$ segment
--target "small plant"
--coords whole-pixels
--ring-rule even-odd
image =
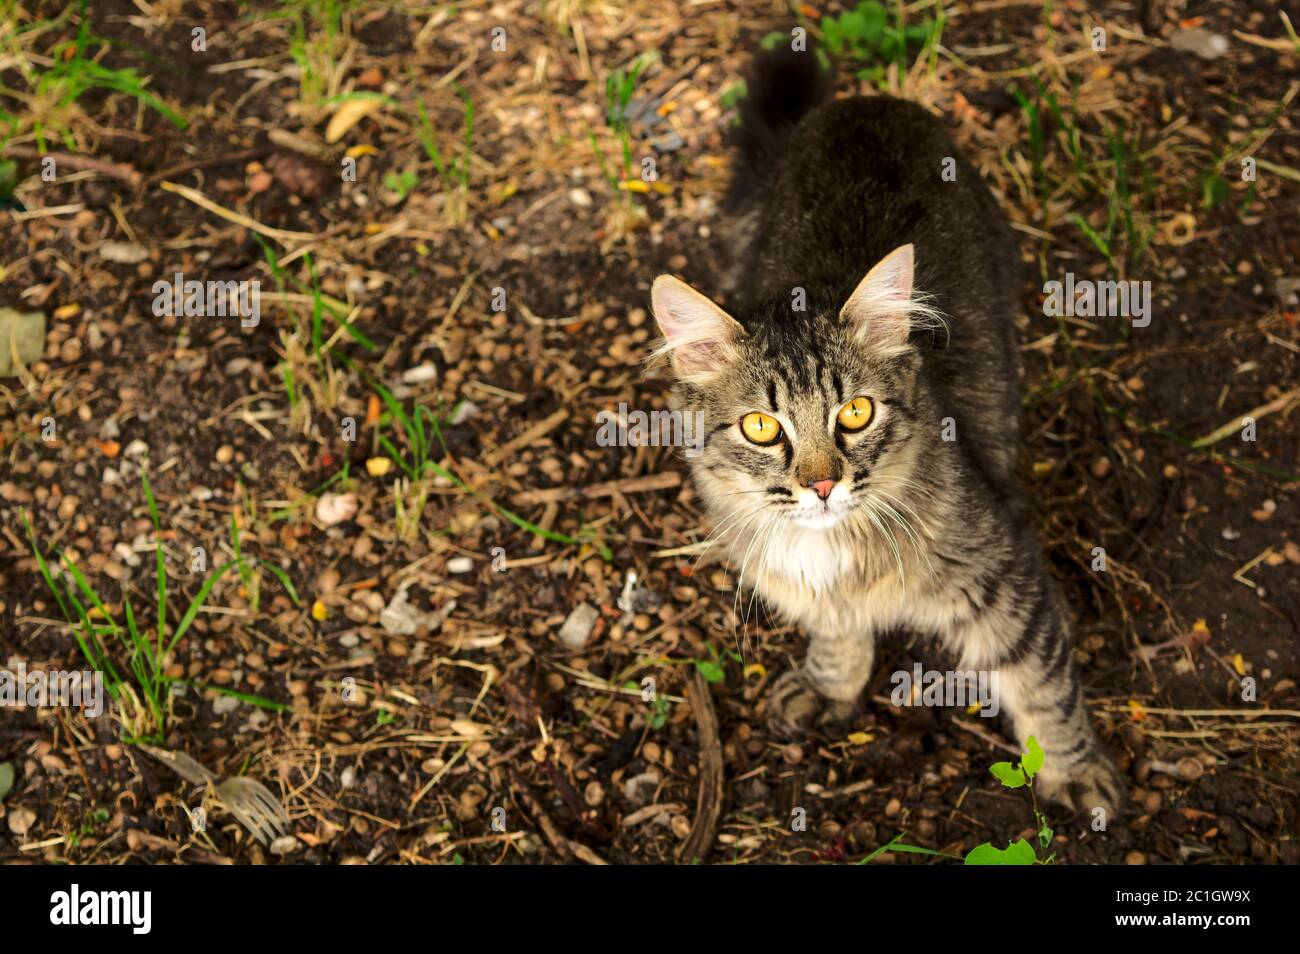
[[[444,212],[448,225],[457,226],[465,223],[468,218],[469,205],[468,200],[471,169],[474,120],[475,113],[472,101],[462,89],[454,87],[462,102],[463,121],[460,153],[448,161],[439,148],[432,124],[423,103],[419,104],[418,112],[420,127],[418,135],[421,145],[438,174],[444,198]]]
[[[0,92],[21,102],[24,108],[21,118],[0,109],[0,125],[4,125],[6,138],[31,133],[41,152],[47,151],[49,138],[59,138],[70,152],[79,148],[72,129],[85,119],[78,101],[88,93],[98,89],[130,96],[182,129],[187,127],[184,118],[146,88],[148,79],[140,77],[132,68],[109,68],[101,60],[112,48],[111,42],[92,33],[85,0],[69,6],[55,19],[19,26],[21,10],[15,0],[2,0],[0,9],[0,49],[9,55],[23,79],[26,90],[0,88]],[[75,17],[80,17],[76,37],[53,44],[40,59],[50,64],[42,70],[34,66],[26,48],[39,35],[64,28]]]
[[[147,475],[142,470],[141,479],[152,522],[159,537],[155,549],[156,628],[145,628],[138,619],[126,588],[123,584],[121,622],[79,569],[62,551],[56,551],[73,585],[53,573],[25,513],[21,514],[41,575],[72,629],[79,647],[92,668],[101,675],[117,708],[124,741],[132,744],[140,742],[164,743],[172,707],[173,685],[191,685],[189,681],[166,675],[175,647],[190,628],[217,582],[230,570],[247,563],[241,556],[214,569],[205,579],[176,626],[169,633],[167,575],[161,537],[161,521]],[[287,708],[280,703],[217,686],[194,685],[202,689],[211,689],[266,709],[281,711]],[[119,641],[129,677],[122,676],[104,642],[106,636]]]
[[[261,581],[261,573],[263,569],[272,573],[280,582],[296,605],[300,605],[300,599],[291,580],[282,568],[271,562],[263,559],[251,561],[244,559],[241,544],[240,519],[244,512],[237,508],[232,511],[230,520],[232,548],[245,594],[254,615],[260,611]],[[251,501],[248,507],[250,515],[254,512]]]
[[[1026,742],[1027,752],[1022,754],[1018,764],[1014,766],[1009,762],[994,763],[989,770],[1008,789],[1026,788],[1030,793],[1037,830],[1038,849],[1023,838],[1018,839],[1005,849],[999,849],[987,842],[977,846],[968,853],[965,859],[966,865],[1015,865],[1052,864],[1055,859],[1055,852],[1046,855],[1054,834],[1039,807],[1034,789],[1033,780],[1044,764],[1045,754],[1036,739],[1031,735]]]
[[[1026,742],[1027,751],[1014,766],[1009,762],[998,762],[990,766],[990,771],[1005,787],[1013,789],[1027,788],[1030,793],[1037,830],[1038,848],[1021,837],[1004,849],[999,849],[987,842],[972,848],[964,857],[902,842],[907,832],[900,832],[889,842],[869,854],[858,864],[867,864],[883,853],[891,851],[940,857],[962,861],[967,865],[993,865],[997,866],[1016,865],[1051,864],[1055,861],[1055,852],[1047,853],[1054,835],[1038,805],[1032,782],[1044,764],[1045,755],[1036,739],[1031,735]]]
[[[671,712],[672,704],[670,700],[663,696],[656,696],[652,704],[651,716],[649,722],[649,727],[653,730],[657,730],[663,727],[667,722]]]
[[[311,313],[305,321],[296,307],[292,311],[296,320],[293,328],[281,329],[281,353],[280,374],[290,411],[290,428],[306,433],[314,407],[329,412],[337,406],[342,384],[340,376],[331,359],[339,333],[337,329],[328,340],[325,334],[326,316],[338,324],[340,330],[368,351],[374,350],[375,344],[349,320],[352,311],[347,304],[322,293],[311,254],[304,255],[304,264],[308,272],[309,284],[286,272],[280,265],[274,249],[261,236],[254,233],[282,297],[288,302],[290,287],[297,289],[297,295],[310,299]]]
[[[416,537],[433,478],[439,478],[457,489],[482,498],[500,515],[520,529],[552,541],[573,546],[591,544],[605,561],[612,561],[612,552],[606,545],[590,538],[586,531],[577,538],[538,526],[473,490],[447,466],[438,463],[431,457],[435,439],[445,458],[450,456],[442,436],[440,419],[426,406],[417,403],[411,415],[390,391],[344,357],[343,361],[351,368],[361,374],[380,397],[388,413],[380,419],[377,443],[402,470],[404,477],[396,482],[394,494],[399,536],[408,541]],[[394,433],[402,435],[406,448],[403,453],[382,429],[385,424],[392,425]]]
[[[743,661],[741,656],[733,650],[727,649],[721,655],[711,643],[707,647],[709,659],[694,659],[692,662],[697,672],[708,682],[712,684],[720,683],[725,680],[725,661],[729,659],[738,663]]]
[[[600,163],[602,174],[612,193],[618,197],[609,229],[611,241],[630,234],[647,220],[646,212],[633,198],[633,194],[649,192],[649,184],[636,174],[630,122],[630,108],[639,78],[657,57],[656,51],[638,56],[627,68],[617,67],[606,79],[606,122],[617,143],[617,165],[612,165],[608,155],[592,130],[588,131],[589,139]]]
[[[835,59],[851,61],[858,64],[857,77],[879,85],[889,64],[897,64],[900,70],[907,68],[911,50],[930,50],[933,56],[942,28],[942,20],[929,19],[910,25],[904,23],[901,10],[896,10],[892,16],[883,4],[874,0],[864,0],[853,9],[842,14],[823,18],[821,25],[824,52]]]
[[[311,117],[319,115],[338,90],[341,63],[348,45],[348,39],[343,16],[343,4],[337,0],[292,0],[274,16],[292,20],[289,52],[299,70],[299,101],[304,112]]]
[[[419,183],[419,176],[412,170],[404,170],[399,173],[390,172],[385,175],[383,183],[386,188],[398,195],[400,201],[404,201]]]

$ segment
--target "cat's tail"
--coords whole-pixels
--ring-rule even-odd
[[[755,57],[746,81],[746,95],[738,106],[740,124],[734,135],[735,155],[728,204],[733,211],[740,211],[747,201],[766,185],[793,129],[802,117],[831,95],[831,77],[821,66],[815,49],[797,51],[782,42],[772,49],[760,51]]]

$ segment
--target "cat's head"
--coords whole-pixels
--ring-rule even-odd
[[[918,416],[916,383],[920,355],[909,341],[914,326],[939,322],[938,316],[913,293],[913,249],[909,244],[893,251],[870,270],[845,301],[817,300],[818,291],[790,289],[790,295],[731,315],[698,291],[668,275],[657,277],[652,290],[653,311],[664,338],[655,355],[668,358],[675,376],[674,401],[680,411],[704,414],[704,445],[691,460],[697,486],[715,516],[756,531],[787,526],[821,531],[845,524],[867,528],[893,522],[915,486]]]

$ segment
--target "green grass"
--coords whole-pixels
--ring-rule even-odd
[[[1134,272],[1144,261],[1154,233],[1155,182],[1144,155],[1139,130],[1128,131],[1123,123],[1110,123],[1098,135],[1084,136],[1073,102],[1066,110],[1057,96],[1036,76],[1029,87],[1012,86],[1009,91],[1020,108],[1025,128],[1025,140],[1039,201],[1045,209],[1053,196],[1063,192],[1080,202],[1104,202],[1104,219],[1095,225],[1078,212],[1067,212],[1066,219],[1107,262],[1111,276]],[[1064,168],[1048,161],[1053,154],[1065,158]]]
[[[322,293],[314,258],[308,253],[302,258],[308,277],[307,283],[289,273],[281,266],[274,248],[257,233],[252,236],[259,244],[279,292],[284,295],[290,288],[310,298],[311,310],[305,321],[297,308],[293,309],[295,325],[292,331],[281,331],[281,339],[284,349],[279,366],[279,372],[290,412],[291,427],[300,427],[310,413],[310,401],[305,400],[304,388],[316,396],[323,410],[332,410],[331,390],[327,385],[334,380],[332,359],[337,345],[327,344],[326,317],[343,329],[346,335],[368,352],[376,349],[375,343],[347,318],[352,309],[345,303]]]
[[[408,413],[402,403],[383,385],[348,361],[349,366],[362,375],[387,408],[379,423],[378,444],[405,474],[407,499],[404,503],[400,493],[396,495],[399,520],[411,533],[418,526],[427,496],[429,482],[433,478],[441,478],[456,488],[476,496],[481,496],[453,472],[433,459],[434,441],[440,447],[444,457],[450,456],[442,435],[442,421],[427,406],[416,403],[412,412]],[[612,561],[612,553],[606,545],[588,538],[576,538],[538,526],[499,504],[489,501],[499,515],[518,528],[551,541],[572,546],[592,544],[605,561]],[[388,434],[382,432],[386,426],[403,439],[405,450],[400,449]]]
[[[301,605],[301,601],[292,581],[281,567],[269,561],[262,559],[250,561],[243,558],[240,529],[236,511],[232,510],[230,519],[231,541],[236,563],[252,611],[255,615],[260,609],[261,579],[261,570],[265,569],[276,577],[289,595],[295,605]],[[250,517],[253,512],[251,501],[247,507]]]
[[[284,704],[217,686],[208,686],[170,677],[165,672],[175,648],[190,628],[218,581],[232,569],[239,568],[242,574],[248,563],[241,555],[210,571],[174,628],[168,625],[169,603],[165,557],[161,541],[161,520],[147,474],[141,471],[143,490],[156,534],[154,590],[156,619],[153,627],[146,626],[137,615],[125,584],[122,588],[122,618],[120,622],[74,561],[62,551],[55,551],[73,584],[52,572],[49,560],[42,552],[25,511],[21,516],[42,577],[71,628],[80,650],[92,668],[100,674],[117,708],[125,742],[164,743],[172,709],[172,684],[209,688],[271,711],[286,711]],[[273,568],[297,603],[297,594],[279,566]],[[114,663],[114,656],[125,663],[120,670]]]
[[[7,24],[2,52],[11,55],[28,88],[24,91],[0,86],[0,94],[23,102],[26,108],[20,116],[0,109],[0,139],[6,140],[30,130],[42,152],[47,151],[50,138],[60,139],[69,151],[76,151],[77,145],[70,126],[78,101],[92,90],[103,90],[131,97],[182,129],[186,128],[186,120],[146,88],[147,78],[141,78],[133,68],[108,68],[100,62],[101,55],[112,48],[111,40],[92,34],[85,0],[70,6],[57,19],[34,22],[24,27],[18,27],[19,4],[14,0],[3,0],[0,4],[0,20]],[[47,31],[64,29],[74,17],[81,18],[75,37],[55,43],[45,53],[52,65],[42,70],[33,68],[24,48],[24,40]]]
[[[429,159],[433,164],[445,188],[457,186],[467,190],[470,180],[475,110],[469,96],[459,87],[454,87],[462,102],[462,129],[459,155],[454,156],[448,161],[438,146],[434,129],[422,102],[418,107],[419,129],[417,135],[421,145]]]
[[[436,170],[444,197],[444,214],[449,225],[459,225],[467,221],[469,211],[468,200],[471,172],[475,111],[472,99],[457,85],[455,89],[462,103],[462,125],[459,154],[447,158],[439,147],[432,124],[423,103],[419,104],[417,112],[419,121],[417,136],[424,151]]]
[[[299,100],[308,112],[316,112],[324,107],[329,93],[332,72],[346,42],[343,20],[344,4],[338,0],[287,0],[272,18],[284,18],[291,22],[289,52],[299,70]]]

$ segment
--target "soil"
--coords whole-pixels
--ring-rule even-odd
[[[1030,798],[996,783],[989,763],[1014,758],[1004,726],[960,711],[891,706],[889,673],[946,664],[922,633],[895,635],[850,733],[789,744],[769,737],[759,713],[765,686],[801,658],[805,638],[735,591],[736,571],[682,552],[710,530],[677,450],[599,446],[595,414],[614,407],[663,408],[667,382],[642,370],[654,334],[648,286],[663,271],[716,293],[722,268],[728,91],[763,35],[790,25],[769,3],[582,5],[566,25],[540,17],[560,3],[457,4],[455,12],[362,6],[347,13],[348,55],[334,59],[338,91],[375,90],[391,100],[330,144],[324,134],[338,103],[307,107],[290,52],[291,26],[274,5],[199,3],[149,18],[127,0],[90,6],[92,31],[113,41],[104,63],[149,77],[149,89],[190,121],[183,131],[127,95],[87,92],[72,127],[79,155],[133,167],[137,182],[72,168],[43,183],[34,162],[17,192],[30,211],[0,229],[0,305],[48,314],[46,352],[25,377],[0,378],[0,653],[10,669],[84,669],[85,659],[40,573],[23,519],[44,555],[73,557],[119,622],[127,596],[145,628],[156,626],[154,539],[166,552],[171,632],[212,568],[233,558],[232,518],[243,555],[282,570],[222,576],[166,663],[177,693],[159,744],[189,753],[221,777],[248,773],[284,796],[295,838],[270,850],[219,809],[205,833],[190,824],[204,794],[132,744],[120,719],[53,707],[5,710],[0,755],[17,777],[0,807],[0,857],[12,862],[673,862],[700,818],[708,739],[686,698],[705,687],[717,716],[723,783],[711,863],[822,863],[859,861],[895,837],[953,854],[1034,834]],[[1278,280],[1300,277],[1299,144],[1291,111],[1298,56],[1272,3],[1061,4],[1031,6],[949,3],[937,73],[892,71],[883,82],[935,109],[995,191],[1023,241],[1024,465],[1045,547],[1078,615],[1077,656],[1093,716],[1129,782],[1129,805],[1104,828],[1046,807],[1059,863],[1297,863],[1300,569],[1297,303]],[[635,154],[655,156],[661,190],[618,191],[603,177],[588,129],[616,164],[618,145],[606,127],[604,76],[652,48],[661,54],[637,86],[667,117],[632,124]],[[400,468],[372,477],[366,461],[411,451],[372,384],[440,416],[439,469],[412,540],[401,539],[395,513]],[[1065,275],[1151,281],[1153,321],[1044,317],[1042,284]],[[208,281],[261,281],[262,320],[154,316],[154,283],[178,272]],[[446,159],[460,154],[464,95],[475,105],[465,222],[449,213],[457,189],[420,147],[422,103]],[[1009,89],[1031,90],[1034,75],[1059,98],[1065,119],[1045,118],[1046,148],[1036,164],[1026,116]],[[309,355],[313,277],[373,346],[352,339],[327,311],[328,358]],[[385,630],[380,614],[403,584],[414,607],[446,617],[403,634]],[[1170,46],[1175,33],[1197,26],[1229,38],[1229,53],[1209,61]],[[1102,229],[1131,209],[1144,250],[1114,231],[1111,263],[1072,218]],[[559,639],[564,620],[583,602],[600,610],[592,635],[576,650]],[[1116,173],[1107,130],[1131,146],[1123,191],[1090,184]],[[330,493],[355,494],[356,514],[327,526],[317,504]],[[1252,411],[1257,433],[1191,445]],[[1081,38],[1094,21],[1108,29],[1108,51],[1095,54]],[[107,242],[144,247],[137,263],[104,258]],[[1227,198],[1207,208],[1204,177],[1219,169]],[[618,211],[630,199],[645,225],[620,235]],[[884,852],[873,864],[946,863],[923,855]],[[146,468],[163,529],[156,535],[139,474]],[[340,177],[344,151],[361,145],[355,182]],[[1259,159],[1255,183],[1240,181],[1238,152]],[[880,91],[842,69],[840,93]],[[256,234],[281,260],[287,303]],[[1069,123],[1080,131],[1082,176],[1067,148]],[[286,362],[299,374],[296,410],[282,382]],[[648,142],[670,128],[682,145],[656,153]],[[419,181],[404,198],[390,184],[406,169]],[[220,688],[282,704],[279,712],[219,692]],[[618,603],[630,573],[637,589],[630,612]],[[207,29],[208,51],[191,51],[192,28]],[[164,185],[194,189],[225,216]],[[506,51],[491,50],[492,27],[505,26]],[[666,704],[642,701],[646,677]],[[636,479],[679,473],[647,491]],[[29,52],[50,57],[54,35]]]

